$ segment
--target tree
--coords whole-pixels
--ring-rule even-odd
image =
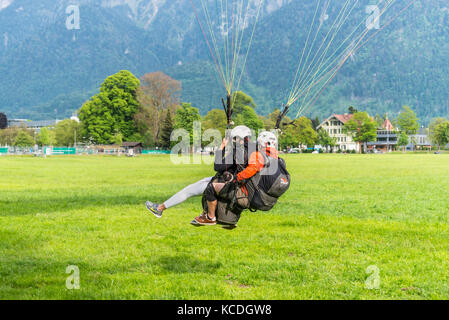
[[[241,91],[238,91],[233,94],[231,98],[233,111],[232,118],[234,125],[244,125],[257,132],[259,130],[264,128],[265,126],[264,118],[260,117],[255,111],[256,105],[252,97],[248,95]],[[218,117],[218,113],[214,112],[216,113],[210,116]],[[225,124],[227,123],[227,119],[225,114]]]
[[[0,145],[6,145],[10,146],[14,145],[16,138],[19,133],[20,129],[17,127],[12,127],[1,130],[0,131]]]
[[[0,129],[6,129],[8,125],[7,117],[4,113],[0,113]]]
[[[382,128],[383,125],[385,120],[383,117],[378,114],[376,114],[374,119],[375,119],[378,128]]]
[[[264,121],[260,119],[255,110],[256,106],[253,98],[241,91],[236,91],[232,96],[232,102],[233,112],[232,119],[235,125],[245,125],[251,129],[257,132],[257,130],[264,128]]]
[[[343,131],[348,134],[352,135],[354,141],[358,142],[360,147],[363,142],[365,144],[372,141],[376,140],[377,136],[377,123],[369,117],[368,112],[356,112],[350,120],[346,122],[343,128]]]
[[[140,105],[137,113],[134,118],[138,132],[143,136],[147,144],[151,139],[155,145],[160,145],[160,135],[162,127],[164,114],[168,109],[173,113],[175,112],[176,108],[180,103],[181,86],[180,82],[173,79],[167,75],[161,72],[147,73],[141,79],[141,85],[138,91],[137,96]]]
[[[172,130],[173,132],[173,121],[171,117],[171,113],[168,109],[166,115],[164,122],[163,121],[160,137],[160,141],[159,143],[161,147],[165,149],[169,149],[171,145],[171,139],[170,141]]]
[[[449,121],[446,121],[441,123],[436,127],[435,132],[435,139],[439,149],[443,146],[447,145],[449,142]]]
[[[398,146],[403,147],[403,152],[405,152],[405,148],[409,143],[409,139],[408,135],[404,132],[401,132],[398,139]]]
[[[312,127],[312,123],[311,120],[304,116],[295,121],[295,122],[298,139],[299,143],[303,145],[305,145],[309,147],[314,146],[317,140],[318,136],[316,132]]]
[[[96,143],[111,144],[119,132],[123,135],[123,139],[127,141],[137,133],[137,130],[134,123],[134,117],[138,110],[138,103],[136,97],[140,82],[131,72],[124,70],[107,78],[100,87],[100,93],[94,96],[87,102],[82,107],[79,113],[79,117],[82,123],[82,136]]]
[[[74,146],[76,141],[80,141],[81,135],[81,124],[74,120],[67,119],[58,123],[54,129],[55,133],[56,146],[62,146],[66,147],[70,146]],[[114,142],[112,138],[109,140],[110,144]]]
[[[117,145],[121,145],[123,142],[123,134],[121,133],[117,133],[112,139],[112,144]],[[141,140],[139,139],[134,139],[133,137],[133,140]]]
[[[297,134],[295,130],[296,128],[292,125],[285,128],[284,129],[279,137],[279,144],[282,150],[287,149],[291,147],[298,147],[299,143],[299,140]]]
[[[42,128],[37,136],[37,144],[40,146],[48,146],[52,145],[56,142],[55,131],[53,130],[51,130],[46,127]]]
[[[19,147],[30,147],[34,145],[35,143],[34,138],[26,131],[28,130],[20,130],[14,142],[14,146]]]
[[[408,135],[415,135],[417,132],[419,128],[419,124],[418,119],[415,113],[411,108],[407,106],[403,106],[403,110],[402,111],[399,115],[397,121],[399,128],[403,131]]]
[[[200,121],[201,117],[199,113],[199,109],[192,107],[190,103],[182,103],[181,107],[177,109],[175,116],[174,125],[174,129],[184,129],[189,132],[190,138],[190,143],[193,144],[193,129],[195,121]]]
[[[276,122],[271,119],[269,114],[269,116],[264,118],[260,120],[262,120],[264,124],[264,129],[270,131],[268,130],[273,130],[275,128]]]
[[[429,126],[429,138],[433,145],[438,145],[438,143],[436,133],[436,128],[442,123],[444,123],[448,121],[447,119],[443,118],[439,117],[441,118],[433,118]]]
[[[306,117],[301,117],[293,122],[292,124],[285,127],[279,139],[279,142],[282,149],[285,149],[291,147],[296,147],[300,144],[308,146],[312,146],[316,143],[318,136],[316,132],[312,127],[312,121]]]
[[[355,114],[359,112],[357,109],[352,106],[351,105],[348,109],[349,114]]]
[[[240,114],[242,113],[245,106],[248,106],[252,108],[252,109],[256,109],[256,105],[252,97],[248,95],[241,91],[238,91],[233,93],[232,98],[232,103],[233,110],[235,114]]]
[[[316,132],[318,127],[321,123],[319,117],[317,116],[316,118],[311,120],[312,122],[312,127]]]
[[[213,109],[207,113],[204,117],[202,122],[202,126],[204,130],[213,129],[219,130],[222,137],[224,138],[227,125],[227,119],[224,110],[217,109]]]
[[[327,148],[331,148],[332,149],[336,144],[337,143],[336,138],[332,138],[327,131],[323,129],[319,129],[318,132],[317,143]]]
[[[264,127],[266,130],[270,130],[274,129],[278,119],[279,115],[281,112],[277,107],[273,112],[268,115],[264,122]],[[286,115],[281,123],[280,128],[281,130],[285,130],[289,123],[291,123],[291,119],[288,117]]]
[[[244,125],[253,130],[256,132],[261,129],[264,128],[264,123],[259,117],[254,109],[249,106],[244,106],[241,111],[241,112],[235,114],[234,118],[234,122],[236,126],[239,125]]]

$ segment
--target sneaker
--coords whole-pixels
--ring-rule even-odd
[[[208,214],[203,212],[200,216],[195,218],[195,221],[200,225],[204,225],[202,226],[209,225],[216,225],[217,223],[215,216],[212,220],[208,215]]]
[[[162,211],[158,210],[159,204],[156,204],[149,201],[147,201],[146,204],[147,209],[154,214],[155,217],[160,218],[162,217]]]
[[[194,219],[193,219],[190,224],[196,227],[202,227],[202,225],[201,225]]]

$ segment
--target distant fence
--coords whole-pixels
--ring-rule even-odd
[[[172,153],[168,150],[142,150],[142,155],[151,155],[164,154],[168,154]]]
[[[29,155],[33,154],[33,148],[27,147],[0,147],[0,155]]]
[[[53,148],[51,154],[52,155],[76,155],[77,153],[77,152],[76,148]],[[47,154],[49,153],[44,153]]]
[[[127,150],[121,149],[114,149],[94,148],[86,146],[82,146],[77,148],[71,147],[53,147],[31,148],[9,147],[0,147],[0,155],[25,155],[46,156],[69,155],[113,155],[125,155]],[[155,149],[151,150],[142,150],[141,155],[166,155],[172,153],[168,150],[158,150]]]

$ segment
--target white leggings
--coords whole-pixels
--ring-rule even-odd
[[[208,177],[188,186],[182,190],[177,193],[165,202],[164,205],[167,209],[177,205],[185,201],[191,197],[195,196],[199,196],[202,195],[205,190],[207,186],[213,178],[214,177]]]

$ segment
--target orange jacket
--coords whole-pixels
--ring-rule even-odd
[[[265,163],[263,155],[258,151],[256,151],[251,154],[249,159],[247,168],[246,168],[241,172],[237,175],[237,179],[240,183],[240,181],[248,179],[252,177],[262,170],[264,167]],[[264,148],[262,151],[268,156],[276,159],[278,158],[278,154],[276,149],[270,148]]]

